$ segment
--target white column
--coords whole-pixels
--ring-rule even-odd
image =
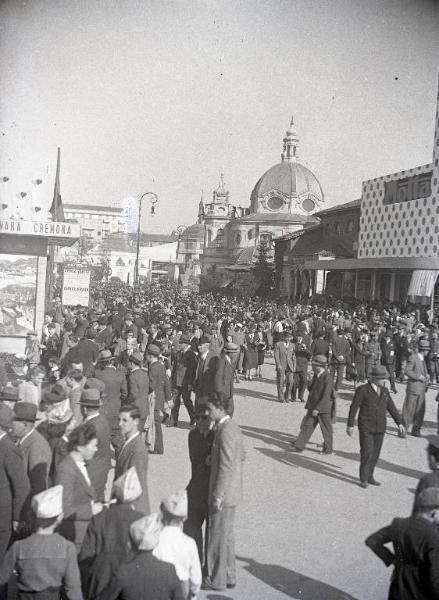
[[[45,294],[47,261],[47,256],[38,256],[37,261],[37,271],[36,294],[35,317],[34,327],[37,334],[38,339],[41,340],[43,324],[44,324]]]

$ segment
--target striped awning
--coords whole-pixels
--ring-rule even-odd
[[[411,279],[408,291],[408,296],[416,296],[429,297],[432,295],[437,278],[439,274],[439,270],[414,270]]]

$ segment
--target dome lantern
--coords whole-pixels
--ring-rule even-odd
[[[289,129],[287,130],[285,138],[283,140],[283,151],[281,157],[282,162],[292,162],[296,160],[298,156],[297,152],[299,141],[296,129],[294,125],[294,117],[292,116]]]

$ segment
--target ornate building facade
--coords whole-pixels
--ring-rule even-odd
[[[201,262],[202,273],[206,273],[213,268],[224,274],[224,278],[230,277],[230,272],[246,265],[250,266],[254,260],[258,246],[261,241],[273,242],[276,238],[301,230],[318,222],[313,215],[322,208],[324,201],[323,189],[317,178],[309,169],[299,162],[298,155],[299,139],[292,119],[283,141],[283,148],[280,162],[265,172],[256,183],[250,197],[250,205],[247,209],[232,203],[222,175],[219,186],[213,193],[212,203],[200,202],[198,222],[204,226],[204,246]]]

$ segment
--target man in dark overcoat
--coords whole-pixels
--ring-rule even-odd
[[[160,353],[160,349],[156,344],[151,344],[147,347],[146,356],[149,366],[148,370],[149,380],[149,393],[154,392],[155,398],[154,416],[155,432],[155,445],[153,451],[156,454],[164,454],[164,448],[162,426],[162,422],[164,415],[165,404],[171,401],[172,395],[170,382],[163,363],[159,359]]]
[[[125,402],[128,394],[126,375],[121,371],[116,369],[114,362],[114,358],[109,349],[101,350],[98,360],[98,367],[95,372],[95,377],[105,383],[105,396],[101,414],[105,415],[109,423],[111,430],[111,442],[117,453],[123,443],[123,437],[120,431],[118,422],[120,405]]]
[[[302,452],[318,424],[320,428],[324,439],[323,454],[331,454],[333,451],[333,431],[331,419],[331,415],[333,406],[333,387],[332,378],[326,368],[328,363],[325,355],[315,355],[312,361],[312,366],[314,375],[309,387],[309,394],[305,408],[307,412],[301,424],[299,436],[293,444],[294,446],[293,450],[297,452]]]
[[[214,380],[218,357],[218,353],[209,350],[210,344],[210,339],[208,336],[202,335],[199,341],[199,355],[195,378],[195,393],[196,391],[195,405],[200,399],[204,399],[214,392]]]
[[[99,412],[102,406],[101,394],[98,389],[89,387],[83,390],[80,401],[81,411],[84,418],[84,423],[91,422],[95,426],[98,443],[97,450],[93,457],[87,463],[86,467],[93,488],[95,492],[95,500],[103,502],[109,472],[111,465],[110,428],[106,417]],[[104,383],[98,380],[102,385]]]
[[[396,376],[395,374],[396,352],[396,344],[393,338],[391,330],[387,330],[380,343],[381,353],[381,364],[385,366],[389,374],[390,378],[391,392],[396,393],[397,391],[395,385],[395,380]]]
[[[367,489],[368,484],[381,485],[374,478],[374,470],[379,458],[386,428],[386,413],[389,412],[398,427],[400,436],[405,436],[405,429],[402,423],[402,419],[392,399],[388,390],[384,385],[388,375],[386,368],[380,364],[372,368],[368,382],[357,388],[349,411],[347,427],[347,435],[352,436],[356,414],[359,410],[358,424],[360,440],[360,486]]]
[[[23,507],[30,491],[30,485],[20,450],[14,444],[9,434],[13,424],[14,413],[8,406],[0,402],[0,519],[0,563],[1,565],[9,543],[13,529],[17,531],[23,517],[22,513]]]
[[[205,563],[205,551],[207,550],[209,482],[210,472],[210,456],[214,437],[214,433],[207,405],[200,403],[197,407],[195,414],[196,426],[189,433],[188,443],[191,466],[191,478],[187,487],[188,505],[188,515],[184,525],[184,532],[195,540],[198,549],[201,565]],[[204,523],[206,523],[206,533],[204,547],[202,529]]]
[[[226,342],[223,351],[217,360],[214,384],[214,392],[224,395],[228,400],[229,412],[230,416],[233,416],[234,410],[234,366],[234,357],[241,351],[238,345],[231,342]]]
[[[172,409],[172,415],[174,426],[178,426],[178,422],[181,399],[182,399],[189,416],[191,425],[194,423],[194,406],[191,397],[191,393],[194,387],[197,364],[197,357],[191,346],[191,341],[188,336],[182,335],[179,340],[179,350],[172,363],[171,383],[172,383],[174,405]]]
[[[391,524],[370,535],[366,540],[366,545],[383,561],[386,566],[394,565],[388,597],[389,600],[439,600],[439,531],[438,524],[439,488],[428,488],[420,492],[416,514],[407,518],[395,518]],[[395,552],[390,551],[385,545],[392,542]]]
[[[141,416],[139,425],[140,431],[143,431],[145,422],[149,414],[149,403],[148,398],[150,383],[148,372],[143,367],[144,357],[142,352],[135,352],[129,356],[128,369],[129,367],[128,384],[128,394],[127,403],[132,404],[138,407]]]

